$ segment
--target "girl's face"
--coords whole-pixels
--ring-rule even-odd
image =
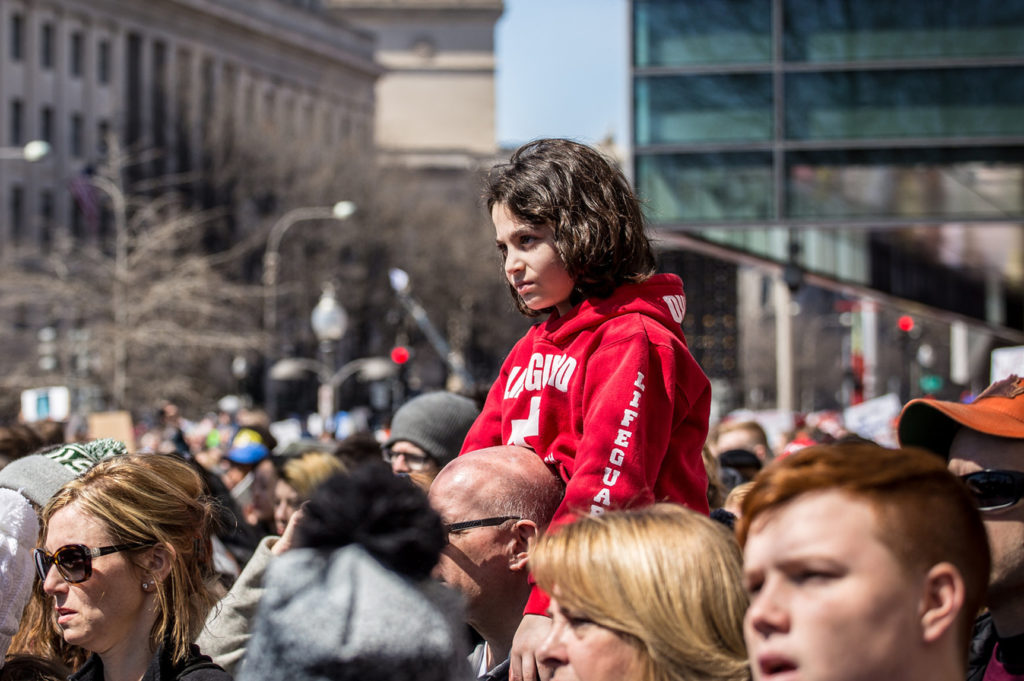
[[[640,652],[620,634],[588,619],[585,614],[561,607],[556,598],[552,597],[550,604],[553,626],[538,651],[539,662],[553,670],[552,681],[617,681],[639,678],[641,673]]]
[[[539,311],[548,308],[554,308],[563,316],[573,308],[570,298],[574,285],[555,247],[553,230],[547,225],[540,226],[518,221],[501,202],[494,205],[491,216],[496,230],[496,244],[502,256],[506,277],[528,308]]]

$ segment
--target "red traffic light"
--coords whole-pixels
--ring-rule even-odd
[[[411,355],[409,350],[404,346],[395,346],[390,352],[390,359],[395,363],[399,365],[405,364],[409,360]]]
[[[906,315],[901,315],[898,320],[898,327],[901,331],[905,332],[909,332],[913,330],[915,322],[912,316]]]

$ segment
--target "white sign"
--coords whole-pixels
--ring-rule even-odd
[[[847,430],[860,436],[871,440],[880,445],[887,447],[894,447],[898,445],[894,424],[901,411],[901,404],[897,394],[891,393],[846,408],[843,413],[844,424]]]
[[[22,418],[27,422],[33,422],[46,420],[65,421],[70,413],[70,390],[65,386],[50,387],[26,390],[21,393],[21,406]]]
[[[1020,376],[1024,376],[1024,346],[998,348],[991,352],[991,366],[990,383],[993,383],[1013,374]]]

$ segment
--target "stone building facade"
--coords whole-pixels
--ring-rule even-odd
[[[9,150],[36,138],[50,142],[53,152],[41,161],[31,164],[6,154],[0,165],[0,244],[45,247],[57,229],[82,232],[82,210],[72,191],[74,177],[99,159],[106,133],[114,133],[125,147],[159,150],[156,172],[170,174],[195,170],[215,123],[224,130],[312,141],[323,151],[373,139],[375,84],[381,70],[374,59],[373,36],[325,13],[319,2],[267,0],[4,0],[0,7],[0,144]]]
[[[376,144],[384,158],[408,167],[441,168],[466,168],[492,160],[497,151],[495,127],[495,64],[494,45],[495,25],[504,10],[502,0],[324,0],[325,6],[337,16],[376,35],[376,59],[386,70],[377,83]]]

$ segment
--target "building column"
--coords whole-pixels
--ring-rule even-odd
[[[793,347],[793,322],[791,312],[791,291],[780,274],[772,277],[776,327],[776,371],[777,409],[781,411],[793,411],[795,407],[795,369]]]

